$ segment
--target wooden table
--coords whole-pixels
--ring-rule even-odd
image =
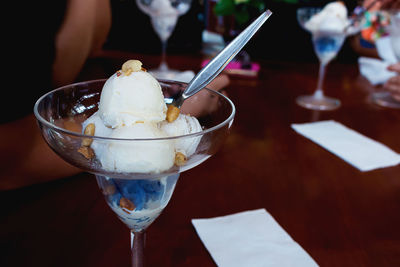
[[[191,224],[191,218],[207,218],[260,208],[265,208],[290,235],[297,242],[322,266],[400,266],[400,165],[368,172],[361,172],[316,144],[293,131],[290,124],[322,120],[335,120],[400,152],[400,110],[380,108],[369,102],[369,98],[372,88],[365,79],[359,76],[357,65],[333,62],[328,68],[325,86],[327,95],[340,98],[342,102],[342,108],[329,112],[314,112],[298,107],[295,102],[296,96],[312,92],[316,85],[318,65],[310,63],[261,62],[262,68],[258,79],[232,78],[232,83],[227,90],[237,109],[237,113],[232,131],[222,149],[213,157],[201,165],[182,174],[171,200],[164,212],[148,229],[146,247],[146,266],[216,266]],[[30,187],[0,193],[1,202],[0,229],[0,266],[130,266],[130,238],[128,229],[122,224],[107,206],[93,176],[84,174]],[[106,58],[91,61],[81,78],[103,78],[114,72],[118,65],[135,55],[113,53]],[[169,58],[170,65],[175,68],[199,70],[200,57],[177,56]],[[149,69],[158,65],[158,58],[146,56],[141,58]]]

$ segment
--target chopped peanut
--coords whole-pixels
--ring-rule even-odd
[[[86,146],[81,146],[78,150],[78,152],[84,156],[84,157],[88,159],[92,159],[94,156],[94,152],[90,147]]]
[[[93,123],[89,123],[84,130],[84,134],[87,135],[93,136],[95,132],[95,125]],[[82,146],[89,147],[93,141],[93,139],[89,138],[83,138],[81,144]]]
[[[168,122],[172,122],[176,120],[178,118],[180,111],[181,110],[177,107],[173,105],[168,105],[167,114],[166,113],[166,118]]]
[[[128,76],[134,71],[132,69],[128,69],[125,73],[126,76]]]
[[[87,135],[93,136],[95,133],[95,124],[93,123],[89,123],[91,124],[88,124],[84,130],[84,134]]]
[[[175,165],[178,166],[182,166],[186,163],[187,159],[185,155],[183,153],[179,152],[178,151],[175,155]]]
[[[135,205],[128,199],[124,197],[122,197],[119,202],[120,207],[129,211],[133,211],[135,209]],[[126,212],[128,211],[123,210]]]
[[[133,72],[137,72],[142,70],[142,62],[141,62],[138,60],[127,60],[122,66],[122,72],[123,72],[128,76]]]

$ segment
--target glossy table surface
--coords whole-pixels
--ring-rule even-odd
[[[315,112],[296,106],[295,96],[312,92],[316,85],[318,65],[313,63],[260,62],[262,67],[257,79],[233,77],[227,91],[238,109],[231,133],[220,151],[202,165],[182,174],[169,205],[155,222],[148,228],[145,259],[147,266],[216,266],[191,224],[191,218],[206,218],[225,215],[252,209],[265,208],[287,232],[296,241],[322,266],[400,266],[400,166],[361,172],[321,147],[292,130],[290,124],[324,120],[335,120],[400,152],[400,110],[381,108],[370,102],[369,97],[374,88],[359,74],[357,65],[334,62],[328,67],[325,85],[326,94],[341,99],[342,105],[337,111]],[[130,266],[130,237],[128,229],[119,221],[106,204],[92,174],[83,173],[77,176],[1,193],[0,238],[0,266]],[[93,60],[87,65],[81,79],[104,78],[111,74],[126,60],[135,55],[120,53],[111,53],[105,58]],[[169,56],[170,67],[199,70],[201,57]],[[158,65],[158,57],[141,56],[147,69]]]

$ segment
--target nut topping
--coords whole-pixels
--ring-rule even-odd
[[[178,166],[182,166],[187,162],[187,158],[186,157],[183,153],[179,152],[178,151],[175,155],[175,165]]]
[[[86,146],[81,146],[78,150],[79,153],[83,155],[86,159],[92,159],[94,156],[95,155],[93,150],[90,147]]]
[[[180,111],[181,110],[177,107],[173,105],[168,105],[168,107],[166,115],[166,119],[168,122],[172,122],[176,120],[178,118]]]
[[[95,125],[93,123],[89,123],[84,130],[84,134],[86,135],[93,136],[95,133]],[[89,138],[83,138],[82,141],[81,146],[89,147],[93,141],[93,139]]]
[[[135,205],[128,199],[124,197],[122,197],[119,202],[120,207],[123,209],[124,209],[125,212],[129,213],[128,211],[132,211],[135,209]],[[127,211],[125,210],[129,210]]]
[[[141,62],[138,60],[127,60],[122,66],[122,73],[123,71],[125,75],[128,76],[133,72],[137,72],[142,70],[142,62]]]

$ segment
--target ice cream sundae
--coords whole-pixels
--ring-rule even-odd
[[[159,173],[167,170],[175,164],[180,165],[184,159],[192,155],[200,141],[198,137],[187,138],[180,142],[166,138],[169,137],[190,134],[203,130],[196,118],[185,114],[180,114],[176,120],[170,122],[166,121],[167,108],[160,85],[156,79],[142,68],[142,62],[135,60],[130,60],[123,64],[122,69],[118,71],[107,80],[102,91],[98,111],[86,120],[83,124],[84,132],[97,136],[121,139],[133,139],[160,138],[162,139],[150,142],[126,142],[122,141],[108,142],[102,142],[102,140],[94,140],[88,144],[83,144],[82,151],[91,150],[86,156],[94,156],[101,164],[104,169],[110,172]]]
[[[313,37],[313,42],[316,53],[322,64],[326,64],[336,56],[342,45],[346,37],[346,30],[349,26],[350,22],[347,16],[347,9],[342,2],[337,1],[328,4],[319,12],[311,16],[309,20],[305,22],[304,27],[312,33]]]
[[[120,173],[161,173],[174,166],[178,167],[185,164],[188,157],[194,154],[201,138],[197,136],[177,139],[167,138],[199,132],[203,129],[196,118],[189,115],[181,114],[174,120],[166,120],[168,110],[159,82],[142,67],[142,63],[137,60],[129,60],[123,64],[122,69],[118,71],[107,80],[102,90],[98,110],[83,123],[84,134],[93,136],[113,138],[117,140],[84,139],[80,150],[82,155],[91,160],[97,160],[105,171]],[[125,224],[137,231],[144,229],[158,216],[167,204],[173,192],[178,176],[177,174],[150,180],[138,179],[118,179],[97,175],[97,180],[106,198],[108,204]],[[148,142],[144,140],[149,138],[153,139]],[[143,139],[137,141],[131,139]]]
[[[296,103],[305,108],[315,110],[333,110],[339,108],[341,104],[340,100],[335,98],[325,96],[323,88],[324,79],[326,71],[326,66],[336,57],[348,35],[356,33],[358,29],[348,17],[348,12],[346,7],[343,2],[336,1],[327,4],[323,8],[317,7],[302,7],[297,10],[297,17],[301,26],[311,34],[314,51],[318,58],[320,63],[317,86],[313,94],[309,95],[302,95],[296,98]]]
[[[223,143],[232,125],[235,113],[235,106],[227,97],[213,90],[206,88],[195,94],[177,108],[179,112],[173,113],[176,117],[169,112],[175,100],[187,87],[186,83],[170,80],[158,81],[143,68],[141,61],[129,60],[107,80],[96,80],[80,82],[54,89],[39,98],[34,107],[34,112],[42,136],[51,149],[67,162],[96,176],[97,183],[109,207],[129,229],[132,235],[132,266],[143,266],[143,252],[146,228],[156,219],[169,202],[180,174],[202,163],[216,153]],[[101,223],[104,219],[98,216],[97,221]]]
[[[335,32],[339,33],[343,33],[346,28],[350,25],[350,21],[348,19],[348,14],[347,9],[343,3],[343,2],[338,1],[336,2],[332,2],[326,5],[321,11],[317,13],[308,20],[305,24],[305,28],[312,32],[321,31]]]

